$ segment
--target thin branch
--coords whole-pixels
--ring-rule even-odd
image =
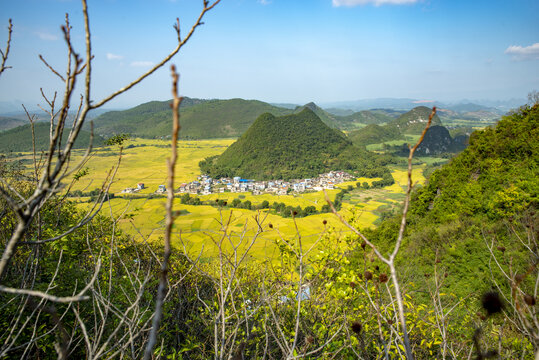
[[[204,24],[201,20],[207,12],[214,8],[221,0],[217,0],[210,5],[209,5],[207,1],[204,1],[204,7],[195,23],[191,28],[189,32],[185,38],[179,42],[177,46],[173,51],[157,64],[152,68],[135,80],[129,84],[103,99],[95,104],[91,105],[90,108],[91,109],[97,108],[102,106],[106,103],[113,99],[117,96],[125,92],[133,87],[160,68],[179,52],[180,49],[186,44],[193,34],[196,28]],[[179,28],[176,30],[179,38],[180,33]],[[174,27],[179,26],[179,20]],[[88,93],[87,98],[89,99]]]
[[[39,59],[44,63],[47,68],[56,75],[64,82],[66,81],[64,77],[49,64],[48,63],[40,53],[39,55]]]
[[[174,64],[171,67],[173,104],[171,104],[173,117],[171,151],[171,157],[167,162],[168,175],[167,190],[166,217],[164,252],[164,259],[161,265],[161,273],[156,302],[156,307],[152,323],[152,327],[144,355],[144,359],[149,360],[152,356],[153,348],[155,345],[162,315],[162,310],[166,290],[168,282],[168,264],[171,251],[171,236],[174,219],[173,209],[174,191],[174,178],[177,159],[177,148],[178,136],[180,129],[179,108],[183,98],[178,96],[178,81],[179,77],[177,73]]]
[[[12,36],[12,30],[13,26],[12,24],[12,20],[11,18],[7,21],[9,22],[8,29],[8,37],[5,51],[0,50],[1,61],[0,66],[0,75],[7,69],[11,68],[11,66],[7,66],[5,65],[9,55],[10,48]]]

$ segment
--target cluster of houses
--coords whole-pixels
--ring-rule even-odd
[[[320,191],[324,189],[334,189],[337,184],[347,181],[354,180],[354,177],[348,173],[343,171],[333,171],[319,175],[317,178],[309,179],[302,179],[286,181],[282,180],[259,181],[244,179],[240,177],[213,179],[206,175],[202,175],[198,176],[198,180],[188,183],[184,183],[175,191],[181,193],[187,193],[195,195],[205,195],[215,193],[234,192],[232,193],[251,192],[255,195],[266,193],[278,195],[285,195],[291,192],[298,193],[302,193],[308,191]],[[122,194],[133,194],[145,189],[144,183],[138,183],[135,188],[127,188],[121,191]],[[155,193],[161,194],[166,192],[166,185],[159,185]]]
[[[308,191],[320,191],[324,189],[334,189],[337,184],[347,181],[351,181],[355,178],[348,173],[343,171],[331,171],[331,172],[319,175],[317,178],[292,180],[288,181],[282,180],[259,181],[244,179],[240,177],[213,179],[206,175],[199,176],[197,181],[181,184],[177,192],[184,193],[205,195],[215,193],[234,192],[232,193],[251,192],[255,195],[266,193],[271,193],[277,195],[285,195],[291,192],[300,193]]]

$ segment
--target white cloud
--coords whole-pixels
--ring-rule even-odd
[[[379,6],[387,4],[395,5],[412,4],[418,2],[418,0],[332,0],[333,6],[338,7],[342,6],[351,7],[362,5],[372,4],[376,6]]]
[[[37,35],[40,39],[48,41],[54,41],[58,40],[58,37],[55,35],[45,32],[36,32]]]
[[[514,60],[522,60],[539,59],[539,43],[535,43],[529,46],[523,47],[518,45],[514,45],[510,46],[505,50],[504,54],[512,55]]]
[[[110,53],[107,53],[106,56],[107,59],[110,60],[119,60],[123,59],[123,56]]]
[[[130,65],[134,67],[150,67],[154,65],[155,64],[151,61],[132,61]]]
[[[258,0],[259,3],[263,5],[267,5],[271,3],[271,0]]]

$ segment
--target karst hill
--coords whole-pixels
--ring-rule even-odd
[[[202,172],[206,173],[213,177],[238,176],[245,178],[261,180],[266,179],[297,179],[311,177],[332,170],[344,170],[356,173],[361,176],[382,177],[391,176],[388,170],[383,166],[386,159],[377,155],[355,147],[340,131],[329,127],[310,108],[306,107],[299,113],[278,117],[266,112],[258,117],[245,133],[220,156],[208,158],[200,163]]]

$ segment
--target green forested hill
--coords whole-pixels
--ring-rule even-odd
[[[342,170],[357,171],[366,176],[391,176],[376,155],[354,147],[339,131],[329,128],[310,108],[305,108],[300,113],[279,117],[268,113],[261,115],[247,131],[219,157],[209,158],[200,163],[201,171],[214,177],[229,176],[240,176],[245,178],[262,179],[284,179],[312,177],[330,170]]]
[[[32,134],[30,124],[26,124],[0,133],[0,153],[21,152],[32,151]],[[43,151],[48,149],[49,141],[49,131],[50,127],[49,123],[43,122],[36,123],[34,128],[36,140],[36,151]],[[88,147],[90,139],[90,132],[82,130],[74,146],[76,148],[84,148]],[[96,146],[101,144],[102,140],[101,137],[94,137],[93,145]],[[63,144],[67,137],[68,129],[66,129],[63,138]]]
[[[390,121],[384,125],[380,125],[373,123],[363,128],[350,132],[348,135],[351,141],[357,146],[362,146],[394,140],[404,139],[404,134],[419,134],[424,128],[432,110],[423,106],[419,106],[401,115],[397,118]],[[442,125],[439,117],[435,115],[432,121],[432,126]],[[376,117],[386,119],[390,116],[376,113]]]
[[[486,244],[494,247],[494,254],[500,262],[511,261],[514,273],[522,273],[538,262],[523,244],[537,235],[538,215],[536,211],[539,200],[539,106],[536,105],[504,118],[495,127],[472,133],[469,147],[430,176],[426,185],[414,194],[408,219],[407,235],[400,255],[402,272],[412,274],[409,281],[423,282],[431,272],[437,258],[441,269],[448,273],[446,283],[450,290],[462,296],[488,290],[496,283],[501,286],[508,286],[506,279],[498,278],[496,271],[491,275],[489,265],[493,261]],[[399,217],[384,222],[374,231],[367,230],[368,235],[376,244],[386,244],[388,248],[394,243],[400,221]],[[526,278],[522,283],[523,290],[529,285]]]
[[[412,134],[420,134],[424,128],[427,122],[432,109],[424,106],[419,106],[403,114],[396,119],[390,122],[387,126],[396,127],[401,133]],[[432,120],[432,126],[439,125],[443,125],[438,115],[435,115]]]
[[[276,107],[260,101],[239,99],[223,100],[202,100],[185,98],[180,109],[180,118],[181,126],[180,137],[200,139],[209,138],[238,137],[250,126],[259,115],[265,112],[270,112],[276,115],[288,114],[292,110]],[[171,127],[171,118],[170,101],[163,102],[150,102],[128,110],[105,113],[94,120],[95,129],[98,134],[108,135],[118,133],[126,133],[142,137],[160,137],[170,135]]]
[[[452,152],[454,153],[462,151],[466,148],[467,136],[462,135],[457,138],[452,138],[448,129],[443,126],[434,125],[430,127],[426,133],[422,142],[416,150],[416,155],[420,156],[435,155]]]
[[[400,133],[396,127],[381,126],[376,124],[370,124],[363,128],[353,131],[348,134],[349,139],[356,145],[360,146],[364,146],[369,144],[373,144],[391,140],[404,139],[403,135]]]
[[[340,120],[339,122],[340,117],[332,114],[319,107],[319,106],[312,102],[300,107],[297,107],[294,112],[299,113],[307,108],[314,112],[326,125],[332,128],[340,128]]]

